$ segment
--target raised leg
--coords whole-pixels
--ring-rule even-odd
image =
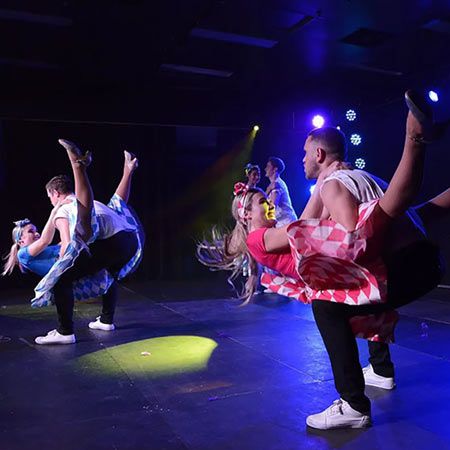
[[[133,173],[138,166],[138,161],[136,157],[127,151],[124,151],[124,161],[123,174],[118,186],[116,189],[115,194],[119,196],[125,203],[128,203],[131,187],[131,181]]]
[[[91,160],[90,153],[87,153],[83,156],[81,152],[74,143],[64,139],[60,139],[59,142],[66,150],[70,161],[73,173],[75,185],[75,194],[77,198],[78,206],[78,221],[81,226],[80,231],[81,236],[84,241],[88,241],[92,235],[91,220],[94,199],[91,185],[88,177],[86,168],[90,164]]]
[[[410,111],[407,118],[405,143],[402,157],[391,181],[384,195],[380,200],[379,204],[381,208],[386,214],[392,218],[397,217],[403,213],[412,203],[420,188],[422,182],[425,150],[425,144],[418,138],[423,135],[424,129],[420,122],[419,122]]]
[[[440,194],[427,202],[414,208],[423,221],[425,226],[428,226],[434,222],[449,215],[450,213],[450,188]]]

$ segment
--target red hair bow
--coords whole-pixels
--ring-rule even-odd
[[[237,182],[234,186],[234,196],[245,194],[246,194],[248,190],[248,186],[245,183],[241,182]]]

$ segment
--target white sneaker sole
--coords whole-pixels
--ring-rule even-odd
[[[99,325],[95,322],[92,322],[88,324],[89,329],[103,331],[110,332],[115,330],[115,326],[113,324],[112,327],[104,328],[101,326],[97,326]]]
[[[371,427],[372,423],[371,418],[368,417],[362,418],[358,421],[353,422],[341,423],[332,425],[319,423],[315,423],[314,419],[310,419],[308,416],[305,423],[311,428],[323,430],[330,430],[344,428],[359,429]]]
[[[35,343],[39,345],[64,345],[75,344],[76,342],[76,338],[74,337],[73,339],[67,340],[48,340],[42,337],[38,337],[36,338],[35,339]]]
[[[394,389],[396,385],[393,377],[385,377],[378,375],[374,372],[373,367],[370,365],[363,368],[363,373],[365,385],[382,389],[386,390],[390,390]]]
[[[383,384],[382,383],[378,383],[375,381],[369,381],[365,380],[365,385],[381,389],[387,390],[391,390],[395,389],[396,385],[395,382]]]

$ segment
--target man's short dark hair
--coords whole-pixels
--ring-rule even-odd
[[[277,168],[279,174],[283,173],[285,169],[285,164],[281,158],[275,157],[269,157],[268,160],[272,165],[273,167]]]
[[[347,148],[345,135],[341,131],[334,127],[324,127],[313,129],[308,135],[312,141],[317,142],[325,151],[329,155],[334,155],[338,159],[344,161],[347,156]]]
[[[72,194],[74,191],[73,182],[68,176],[64,175],[59,175],[52,178],[45,186],[46,190],[50,192],[55,191],[61,194]]]

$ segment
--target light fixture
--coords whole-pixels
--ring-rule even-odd
[[[320,128],[324,126],[325,120],[323,116],[319,115],[315,115],[312,120],[312,123],[315,128]]]
[[[362,158],[357,158],[355,161],[355,167],[359,169],[364,169],[366,165],[366,164],[365,160]]]
[[[350,141],[353,145],[357,146],[361,144],[362,140],[362,138],[359,134],[355,133],[350,136]]]
[[[428,93],[428,95],[431,101],[436,102],[438,102],[439,98],[438,94],[437,93],[437,92],[430,90]]]
[[[346,119],[349,121],[354,121],[356,118],[356,112],[352,109],[348,109],[346,113]]]

